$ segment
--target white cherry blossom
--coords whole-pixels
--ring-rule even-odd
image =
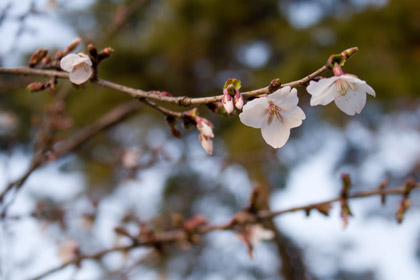
[[[300,126],[306,117],[301,108],[297,106],[298,103],[297,90],[288,86],[280,89],[268,96],[257,98],[245,104],[243,111],[239,116],[241,122],[248,126],[256,128],[261,128],[262,135],[265,141],[274,148],[279,148],[285,145],[289,137],[291,128]]]
[[[93,72],[92,66],[92,62],[88,55],[81,53],[76,54],[69,54],[64,57],[60,60],[60,67],[65,71],[70,73],[69,78],[72,83],[79,85],[89,80]]]
[[[341,74],[328,78],[324,78],[317,82],[311,81],[307,89],[308,93],[312,95],[310,102],[311,106],[322,105],[326,105],[334,100],[338,108],[348,115],[360,114],[366,103],[366,93],[375,96],[375,91],[366,82],[351,74]]]

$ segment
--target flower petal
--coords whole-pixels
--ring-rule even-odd
[[[372,87],[368,85],[365,81],[362,80],[361,79],[357,85],[359,90],[363,92],[364,93],[370,94],[371,95],[375,97],[376,95],[376,94]]]
[[[366,81],[360,79],[356,76],[351,74],[345,74],[341,76],[342,78],[356,85],[356,86],[359,90],[374,96],[376,95],[375,92],[372,87],[367,84]]]
[[[334,96],[336,91],[336,87],[334,83],[339,77],[334,76],[329,78],[324,78],[317,82],[313,81],[311,81],[307,88],[308,93],[312,95],[310,102],[311,107],[312,106],[321,105],[326,105],[330,103],[330,102],[334,100]]]
[[[263,121],[261,128],[262,135],[264,139],[267,143],[268,144],[274,148],[280,148],[285,145],[290,135],[290,129],[285,126],[280,120],[276,119],[274,119],[269,125],[267,121]]]
[[[267,119],[267,114],[268,102],[266,97],[261,97],[248,102],[244,105],[243,110],[239,115],[239,117],[242,123],[248,126],[250,126],[256,128],[261,128],[261,124]]]
[[[79,85],[85,82],[89,79],[92,74],[92,67],[89,66],[85,64],[79,64],[74,67],[72,72],[70,72],[69,78],[71,82],[75,83],[75,84]]]
[[[306,118],[305,114],[301,108],[296,106],[293,110],[288,112],[284,112],[281,114],[283,123],[286,127],[291,128],[297,127],[301,125],[303,120]]]
[[[77,63],[84,63],[90,66],[92,66],[92,62],[89,56],[83,53],[79,53],[77,54],[79,57],[79,62]]]
[[[280,89],[279,89],[267,97],[269,101],[271,101],[283,111],[289,111],[294,109],[297,105],[299,100],[297,96],[297,91],[295,88],[291,89],[290,86],[287,86]]]
[[[338,96],[335,100],[335,103],[340,110],[349,115],[353,115],[358,114],[361,112],[364,107],[366,103],[366,95],[363,91],[355,90],[357,91],[352,90],[348,90],[348,91],[345,95],[341,96],[342,95]]]
[[[65,71],[70,72],[72,71],[76,61],[79,59],[79,56],[75,54],[68,54],[60,60],[60,65],[61,69]]]

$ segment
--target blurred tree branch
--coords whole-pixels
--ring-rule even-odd
[[[44,150],[37,152],[33,157],[32,162],[27,172],[23,176],[7,185],[7,186],[0,195],[0,202],[3,202],[6,195],[14,188],[17,192],[33,172],[51,160],[55,160],[76,149],[98,133],[116,124],[123,120],[128,116],[138,110],[140,104],[136,101],[131,101],[117,106],[105,114],[95,122],[78,131],[71,137],[58,143],[46,155]],[[7,204],[5,204],[1,212],[1,216],[3,219],[6,213]]]
[[[162,244],[169,244],[179,242],[190,242],[194,244],[200,240],[199,236],[203,235],[210,232],[224,230],[237,230],[246,225],[259,223],[287,213],[303,211],[309,214],[311,210],[317,210],[324,215],[328,215],[332,203],[341,201],[343,198],[343,190],[339,197],[321,202],[300,206],[290,208],[279,211],[274,211],[264,210],[253,213],[252,209],[250,208],[237,212],[228,223],[216,225],[208,225],[204,217],[198,215],[183,223],[183,228],[170,230],[165,232],[155,233],[150,230],[144,235],[139,237],[130,235],[122,229],[117,228],[116,231],[130,238],[133,244],[122,246],[118,246],[108,249],[103,250],[97,253],[89,255],[81,255],[31,279],[38,280],[73,264],[80,264],[82,261],[90,259],[99,259],[109,253],[116,252],[126,252],[132,249],[144,246],[160,249]],[[360,198],[375,196],[383,197],[387,195],[402,195],[406,200],[411,191],[420,188],[420,183],[414,181],[410,178],[405,185],[384,189],[382,182],[377,188],[352,194],[346,194],[346,199],[349,200]],[[190,220],[193,226],[186,226]]]

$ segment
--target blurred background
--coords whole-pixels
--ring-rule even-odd
[[[299,79],[324,65],[329,55],[354,46],[360,50],[344,67],[344,72],[354,74],[367,81],[376,91],[376,98],[368,97],[366,106],[360,115],[349,118],[334,105],[310,107],[306,88],[299,88],[300,107],[305,111],[307,118],[300,127],[293,129],[288,143],[277,151],[265,143],[259,130],[244,126],[236,116],[226,118],[212,114],[205,106],[198,107],[200,114],[215,123],[214,156],[209,156],[201,149],[196,129],[184,131],[178,123],[183,139],[173,138],[163,115],[144,105],[124,121],[91,139],[75,152],[45,166],[31,176],[10,206],[7,217],[1,220],[0,239],[0,274],[2,279],[28,279],[62,263],[65,248],[70,241],[79,244],[82,254],[90,254],[128,241],[114,233],[114,227],[123,226],[134,233],[144,221],[157,231],[173,228],[173,216],[175,212],[186,218],[202,213],[213,223],[227,222],[234,213],[247,206],[252,189],[257,186],[262,189],[270,209],[278,210],[337,197],[341,189],[340,174],[344,172],[351,174],[354,190],[374,189],[386,177],[392,186],[401,185],[410,175],[419,181],[420,155],[420,112],[419,103],[420,81],[420,2],[416,0],[311,0],[288,1],[200,0],[132,0],[72,1],[50,0],[18,1],[0,0],[0,67],[26,66],[29,56],[38,48],[48,48],[53,55],[56,49],[63,49],[78,35],[86,42],[75,51],[85,51],[87,43],[93,42],[97,48],[112,47],[115,53],[100,65],[99,77],[138,89],[167,91],[173,94],[193,97],[219,95],[227,78],[241,79],[244,91],[264,87],[275,77],[287,82]],[[414,191],[411,196],[412,205],[400,226],[395,222],[395,213],[401,197],[390,197],[383,208],[378,197],[350,201],[353,214],[346,229],[342,230],[338,204],[333,209],[328,218],[313,212],[309,218],[302,212],[280,216],[265,226],[275,232],[275,239],[256,246],[253,261],[248,257],[246,247],[233,232],[214,232],[207,235],[195,246],[166,246],[160,255],[147,248],[135,249],[128,254],[112,253],[101,259],[83,262],[80,269],[70,266],[44,279],[391,279],[420,279],[420,195]],[[0,189],[23,174],[29,166],[38,131],[46,110],[59,95],[64,96],[64,117],[71,125],[56,134],[55,140],[64,139],[94,121],[117,105],[131,100],[126,95],[92,84],[76,87],[61,79],[55,91],[30,93],[24,88],[32,81],[47,81],[43,78],[0,74]]]

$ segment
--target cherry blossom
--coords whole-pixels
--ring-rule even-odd
[[[65,71],[70,73],[69,78],[72,83],[79,85],[89,80],[93,72],[92,62],[88,55],[81,53],[76,54],[69,54],[64,57],[60,61],[60,67]]]
[[[338,108],[348,115],[360,114],[366,103],[366,93],[375,96],[375,91],[364,81],[353,75],[343,73],[340,66],[335,66],[334,69],[335,76],[328,78],[324,78],[317,82],[311,81],[307,89],[308,93],[312,95],[310,102],[311,106],[322,105],[326,105],[334,100]]]
[[[247,102],[243,108],[243,112],[239,115],[241,122],[248,126],[256,128],[261,128],[262,135],[265,141],[274,148],[279,148],[285,145],[290,135],[290,129],[296,127],[300,126],[306,117],[301,108],[297,106],[298,103],[297,90],[288,86],[279,89],[267,97],[261,97],[248,102]]]

